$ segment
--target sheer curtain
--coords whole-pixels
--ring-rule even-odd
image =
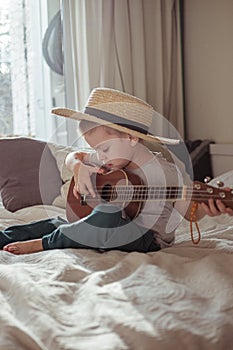
[[[183,137],[184,131],[183,112],[182,77],[181,55],[180,22],[179,0],[67,0],[63,0],[64,53],[67,106],[71,108],[83,109],[91,90],[98,86],[110,87],[124,91],[146,100],[174,126]],[[170,136],[165,125],[160,132]],[[70,126],[71,135],[74,128]]]

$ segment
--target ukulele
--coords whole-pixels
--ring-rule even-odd
[[[174,186],[149,186],[151,187],[145,186],[142,180],[138,175],[122,170],[117,170],[102,174],[93,174],[92,180],[96,194],[96,198],[94,198],[90,195],[83,195],[79,194],[79,199],[76,198],[73,193],[74,184],[74,178],[72,178],[68,191],[66,207],[66,214],[69,222],[74,222],[90,214],[93,208],[100,203],[110,203],[120,205],[125,211],[128,216],[132,219],[139,215],[145,201],[159,201],[164,200],[174,202],[178,200],[192,200],[196,202],[208,202],[209,197],[215,199],[213,200],[221,199],[225,205],[233,209],[233,189],[229,191],[214,187],[198,181],[194,181],[192,186],[184,186],[180,187]]]

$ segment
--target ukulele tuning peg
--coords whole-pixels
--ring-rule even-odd
[[[224,183],[221,181],[217,181],[217,186],[220,188],[224,186]]]
[[[207,176],[204,178],[204,183],[209,183],[211,181],[211,177]]]

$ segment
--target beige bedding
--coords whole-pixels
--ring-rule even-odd
[[[231,349],[233,337],[233,218],[223,216],[215,219],[205,218],[200,224],[202,235],[201,243],[195,247],[190,240],[189,227],[187,222],[183,222],[177,233],[177,241],[174,247],[157,252],[145,254],[114,251],[102,254],[91,250],[78,250],[72,249],[48,251],[24,256],[15,256],[0,250],[0,349],[8,350],[67,349],[71,350],[94,349],[104,350],[119,349],[180,349]],[[0,209],[1,228],[43,218],[47,216],[64,215],[64,208],[38,206],[23,209],[13,214],[4,209]]]

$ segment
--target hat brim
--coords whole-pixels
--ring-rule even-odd
[[[109,122],[89,114],[84,113],[67,108],[52,108],[51,113],[55,115],[73,119],[74,120],[79,121],[84,120],[91,121],[98,124],[103,125],[105,125],[114,129],[120,131],[127,133],[131,135],[139,138],[145,140],[148,145],[157,143],[168,144],[175,145],[173,144],[177,144],[180,142],[178,139],[174,139],[157,136],[150,135],[148,134],[144,134],[138,131],[134,130],[131,129],[124,126],[112,123]]]

